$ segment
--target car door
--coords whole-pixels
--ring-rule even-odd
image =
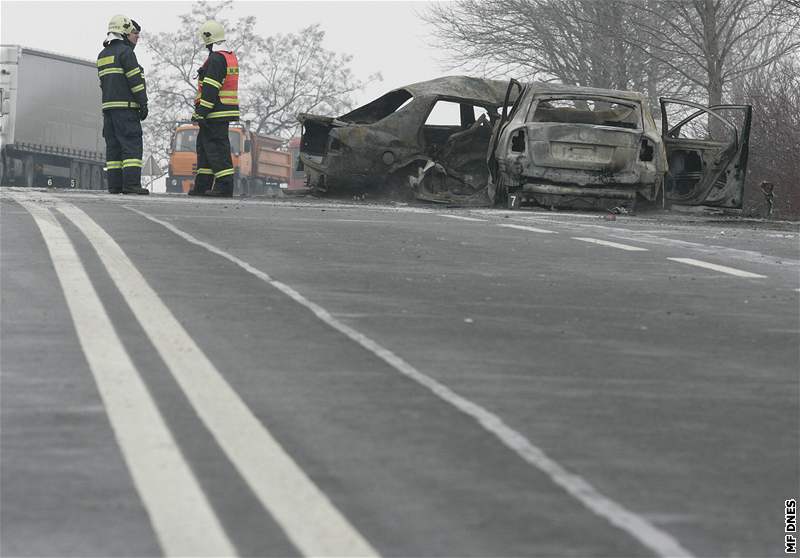
[[[525,87],[520,82],[511,77],[506,93],[500,117],[495,124],[489,144],[487,156],[487,161],[489,176],[487,193],[492,204],[496,204],[504,202],[505,194],[500,183],[500,179],[496,152],[499,139],[502,132],[508,124],[522,101]],[[512,101],[513,98],[514,100],[509,111],[509,105]],[[516,96],[515,98],[513,92],[516,88]]]
[[[748,154],[752,107],[748,105],[719,105],[708,107],[687,101],[665,98],[661,98],[662,122],[662,135],[668,163],[665,185],[666,198],[672,203],[688,205],[702,205],[725,208],[741,208],[742,204]]]

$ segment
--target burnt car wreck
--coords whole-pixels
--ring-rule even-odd
[[[661,129],[657,127],[646,97],[641,93],[536,83],[524,86],[513,80],[508,87],[519,91],[518,99],[508,115],[504,113],[496,129],[488,162],[490,173],[488,196],[496,204],[507,203],[512,209],[525,202],[550,207],[602,208],[618,204],[633,205],[638,201],[660,206],[672,203],[741,208],[752,107],[728,105],[707,107],[684,101],[661,99],[662,110]]]
[[[506,100],[507,82],[459,76],[439,78],[393,90],[372,102],[337,118],[302,114],[297,117],[303,126],[300,160],[306,173],[309,186],[317,193],[344,194],[371,192],[388,193],[430,201],[487,204],[486,193],[488,174],[486,159],[495,123],[499,120],[499,109]]]
[[[633,206],[638,202],[661,207],[669,203],[741,208],[747,159],[751,107],[735,105],[708,107],[685,101],[661,99],[662,115],[658,126],[643,93],[538,83],[524,84],[458,76],[441,78],[393,90],[372,102],[337,118],[302,114],[298,117],[303,126],[300,157],[310,187],[317,193],[345,195],[371,193],[462,205],[498,205],[517,208],[526,202],[547,207],[604,208],[619,204]]]

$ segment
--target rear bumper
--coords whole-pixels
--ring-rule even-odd
[[[635,198],[639,188],[634,187],[616,188],[602,187],[604,188],[590,187],[566,186],[547,184],[525,183],[521,187],[508,189],[511,191],[520,191],[525,193],[551,195],[574,196],[588,198],[631,199]],[[653,186],[644,186],[643,188],[649,192]]]

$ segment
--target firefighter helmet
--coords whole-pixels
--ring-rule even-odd
[[[210,20],[202,24],[199,30],[199,35],[202,42],[206,46],[225,40],[225,31],[221,24],[213,20]]]
[[[127,17],[123,15],[115,15],[110,20],[108,26],[108,33],[116,33],[122,35],[128,35],[133,29],[133,25],[131,20]]]

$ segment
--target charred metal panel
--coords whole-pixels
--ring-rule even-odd
[[[310,186],[319,192],[348,194],[354,192],[393,190],[403,195],[415,195],[422,199],[451,202],[479,195],[484,206],[487,202],[484,192],[488,176],[486,160],[492,128],[498,110],[505,102],[507,83],[456,75],[418,83],[392,91],[365,105],[337,118],[301,114],[297,117],[303,125],[300,159],[306,169]],[[439,126],[426,126],[426,120],[438,101],[444,100],[460,104],[461,125],[453,127]],[[474,107],[484,108],[488,116],[475,118]]]

